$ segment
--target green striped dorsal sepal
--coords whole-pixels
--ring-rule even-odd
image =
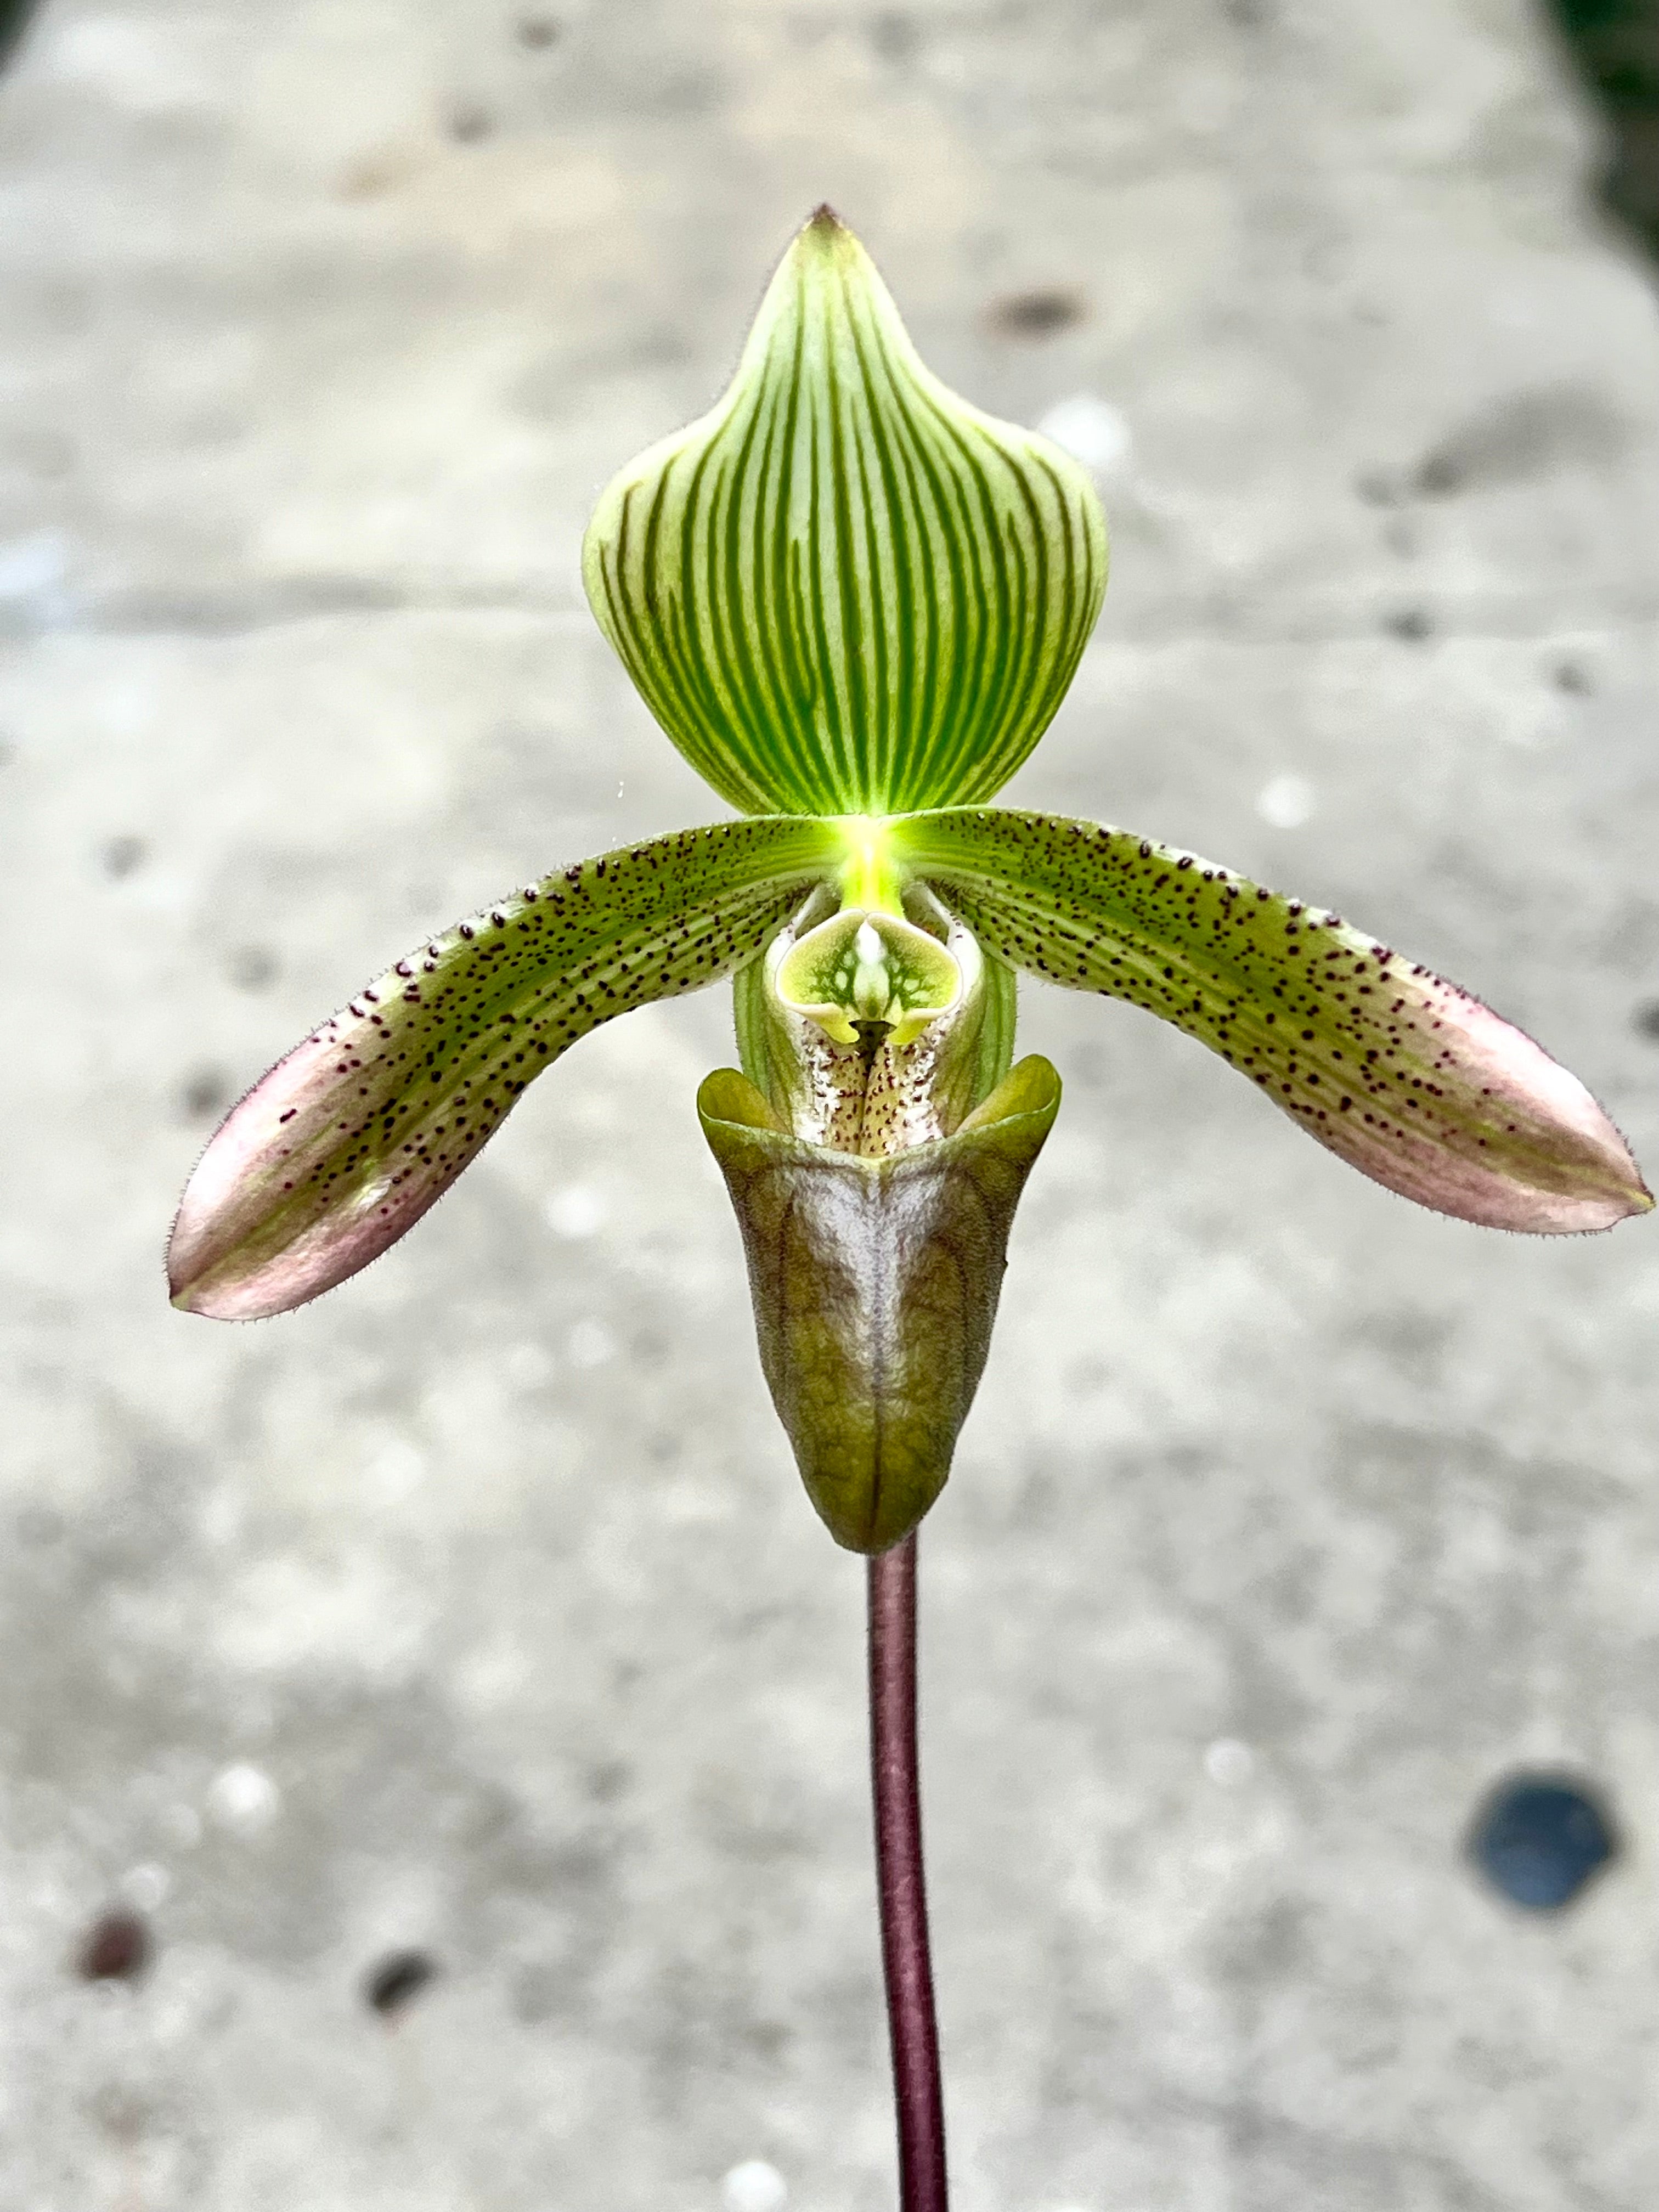
[[[1217,1051],[1321,1142],[1376,1181],[1427,1206],[1486,1225],[1548,1233],[1601,1229],[1653,1205],[1622,1138],[1583,1085],[1523,1033],[1463,991],[1324,911],[1279,896],[1195,856],[1092,823],[1007,810],[962,809],[919,815],[886,827],[892,857],[937,886],[990,953],[1060,985],[1118,996],[1161,1016]]]
[[[873,815],[989,798],[1024,760],[1060,702],[1098,611],[1107,575],[1104,521],[1087,474],[1044,439],[988,416],[950,392],[920,362],[882,281],[853,234],[823,208],[799,232],[773,280],[728,392],[710,413],[625,468],[603,495],[584,542],[584,577],[594,612],[665,732],[714,788],[742,810]]]
[[[896,1048],[912,1042],[928,1024],[951,1011],[962,997],[963,975],[951,953],[936,939],[908,922],[884,913],[847,908],[799,939],[778,969],[775,986],[785,1006],[812,1020],[835,1042],[845,1045],[887,1042]]]
[[[725,1176],[743,1234],[763,1368],[812,1503],[839,1545],[875,1554],[903,1540],[939,1495],[986,1361],[1017,1202],[1059,1108],[1060,1080],[1046,1060],[1023,1060],[951,1136],[878,1159],[829,1149],[794,1136],[753,1083],[735,1070],[718,1070],[703,1083],[697,1101],[704,1133]]]
[[[754,958],[815,880],[832,875],[841,848],[830,826],[799,817],[770,817],[688,830],[589,860],[545,878],[426,943],[385,973],[271,1070],[228,1117],[200,1161],[182,1200],[167,1258],[175,1304],[221,1318],[253,1318],[297,1305],[355,1273],[409,1230],[471,1161],[534,1077],[592,1029],[636,1006],[700,988]]]

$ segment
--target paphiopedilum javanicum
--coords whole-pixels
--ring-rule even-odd
[[[984,1363],[1014,1207],[1060,1103],[1059,1077],[1040,1057],[1012,1064],[1016,971],[1146,1006],[1217,1051],[1318,1141],[1396,1193],[1472,1222],[1545,1233],[1602,1229],[1652,1203],[1623,1140],[1581,1083],[1481,1003],[1334,915],[1136,834],[989,803],[1033,749],[1064,696],[1099,611],[1108,572],[1104,521],[1090,478],[1055,446],[969,406],[926,370],[860,244],[826,208],[801,229],[772,283],[729,391],[708,415],[632,462],[605,492],[586,538],[583,570],[593,611],[667,736],[741,818],[674,833],[560,870],[416,948],[276,1065],[225,1121],[186,1189],[168,1255],[175,1303],[224,1319],[276,1314],[339,1284],[403,1235],[460,1175],[533,1079],[588,1031],[631,1008],[733,977],[741,1068],[710,1075],[697,1105],[743,1226],[764,1370],[813,1502],[837,1542],[875,1556],[902,1544],[939,1494]]]
[[[1440,1211],[1515,1231],[1599,1230],[1652,1204],[1624,1142],[1580,1082],[1480,1002],[1333,915],[1133,833],[988,804],[1031,751],[1064,696],[1099,610],[1108,572],[1104,521],[1089,477],[1055,446],[968,406],[925,369],[863,248],[824,209],[800,231],[772,283],[729,391],[708,416],[635,460],[605,492],[586,535],[583,570],[594,612],[667,735],[742,819],[672,834],[559,871],[416,947],[276,1066],[226,1119],[186,1189],[168,1255],[174,1302],[200,1314],[240,1319],[295,1307],[352,1274],[410,1229],[477,1154],[532,1079],[591,1029],[634,1007],[734,976],[740,1073],[712,1074],[697,1103],[743,1221],[765,1371],[815,1504],[840,1543],[876,1553],[903,1538],[938,1495],[984,1361],[1014,1204],[1059,1105],[1059,1078],[1040,1058],[1012,1066],[1016,970],[1147,1006],[1218,1051],[1316,1138],[1382,1184]]]

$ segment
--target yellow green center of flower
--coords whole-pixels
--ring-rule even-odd
[[[791,1010],[816,1022],[833,1041],[844,1045],[912,1042],[931,1022],[952,1010],[962,996],[963,977],[957,961],[938,940],[896,914],[848,905],[801,938],[780,965],[775,981],[779,996]]]
[[[902,896],[907,874],[891,851],[889,820],[880,817],[860,815],[839,817],[835,825],[843,842],[844,857],[838,874],[842,908],[864,909],[902,917]]]

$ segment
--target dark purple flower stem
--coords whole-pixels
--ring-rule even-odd
[[[879,1913],[897,2118],[901,2212],[948,2212],[942,2087],[928,1937],[920,1802],[916,1686],[917,1540],[914,1533],[901,1544],[867,1562],[868,1638],[872,1760]]]

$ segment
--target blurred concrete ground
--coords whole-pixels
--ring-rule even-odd
[[[696,1081],[732,1054],[722,994],[638,1015],[582,1045],[405,1247],[314,1310],[240,1330],[172,1315],[159,1259],[175,1194],[222,1106],[313,1021],[425,931],[560,860],[720,811],[649,723],[582,608],[578,533],[602,480],[720,388],[771,260],[811,204],[829,197],[867,239],[935,368],[983,404],[1093,439],[1117,536],[1115,588],[1073,700],[1010,796],[1133,825],[1325,902],[1467,982],[1547,1042],[1659,1164],[1657,773],[1659,334],[1650,282],[1588,212],[1595,136],[1521,0],[927,0],[874,9],[807,0],[62,2],[37,17],[0,92],[0,723],[8,1014],[0,1675],[0,2207],[6,2212],[714,2211],[731,2168],[766,2161],[799,2212],[864,2212],[893,2198],[864,1800],[860,1569],[828,1544],[799,1492],[754,1363],[736,1231],[694,1124]],[[1319,1152],[1216,1060],[1127,1009],[1030,992],[1022,1035],[1061,1066],[1068,1099],[1022,1214],[993,1365],[924,1548],[927,1794],[961,2212],[1637,2212],[1659,2160],[1654,1838],[1659,1834],[1659,1249],[1651,1224],[1564,1244],[1497,1237],[1417,1213]],[[1459,1840],[1493,1778],[1543,1760],[1609,1792],[1630,1849],[1570,1914],[1528,1921],[1476,1885]],[[124,1899],[152,1931],[149,1974],[89,1986],[71,1970],[88,1923]],[[409,1945],[442,1969],[388,2029],[363,2002],[363,1977]]]

